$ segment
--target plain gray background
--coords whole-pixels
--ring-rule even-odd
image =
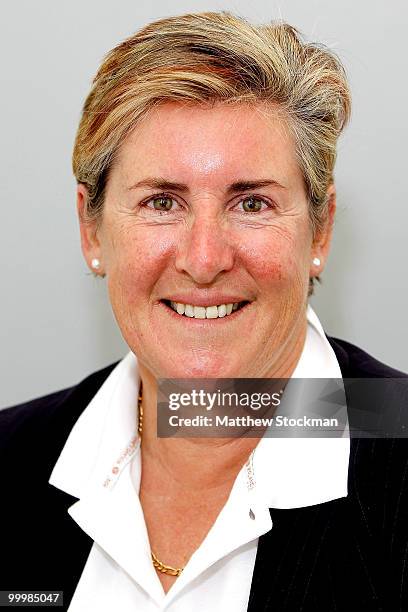
[[[230,10],[258,22],[282,18],[299,28],[308,39],[323,42],[339,54],[347,70],[353,94],[353,119],[340,143],[336,175],[338,194],[338,214],[330,260],[312,302],[328,333],[356,343],[390,365],[408,371],[408,285],[407,264],[408,260],[407,155],[407,37],[408,5],[406,1],[305,0],[269,1],[158,1],[154,2],[83,0],[9,0],[2,3],[1,50],[2,65],[1,80],[1,297],[1,383],[0,406],[10,405],[76,383],[87,374],[123,356],[127,350],[114,321],[106,295],[105,282],[89,276],[81,255],[75,207],[75,185],[71,172],[71,150],[82,104],[102,57],[109,49],[146,23],[163,16],[207,10]]]

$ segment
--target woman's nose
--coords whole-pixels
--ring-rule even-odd
[[[233,248],[230,242],[227,229],[221,227],[220,219],[214,218],[202,218],[196,219],[191,227],[187,229],[178,248],[176,259],[176,267],[177,271],[187,273],[193,280],[196,284],[208,284],[213,282],[220,273],[228,271],[232,268],[234,263]]]

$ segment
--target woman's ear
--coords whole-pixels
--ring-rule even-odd
[[[85,185],[80,182],[77,186],[77,210],[80,228],[81,244],[82,251],[87,264],[94,274],[103,275],[101,256],[101,248],[97,233],[98,226],[97,224],[97,220],[90,219],[87,217],[86,208],[88,196],[88,191]]]
[[[334,220],[336,209],[336,191],[335,186],[333,183],[329,185],[327,192],[327,214],[325,222],[322,228],[317,233],[314,239],[312,247],[312,258],[310,274],[311,277],[319,276],[323,270],[328,257],[332,235]]]

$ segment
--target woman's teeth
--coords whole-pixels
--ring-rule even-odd
[[[171,308],[179,314],[192,318],[201,319],[210,319],[221,318],[229,315],[238,308],[241,303],[233,303],[217,305],[206,307],[197,306],[169,301]]]

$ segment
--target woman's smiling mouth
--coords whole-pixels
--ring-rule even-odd
[[[243,308],[251,302],[246,300],[237,302],[210,305],[208,306],[200,306],[164,299],[161,302],[178,314],[183,317],[198,319],[217,319],[227,317]]]

